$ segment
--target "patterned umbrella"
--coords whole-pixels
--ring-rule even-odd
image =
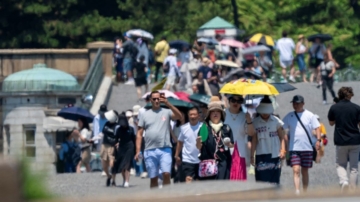
[[[146,31],[139,29],[135,29],[127,31],[127,33],[133,36],[142,37],[148,39],[153,40],[154,38],[152,34]]]
[[[245,45],[243,43],[233,39],[222,39],[224,40],[220,41],[220,44],[225,45],[231,46],[232,47],[241,48],[245,48]]]

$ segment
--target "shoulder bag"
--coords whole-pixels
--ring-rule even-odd
[[[296,117],[302,126],[306,133],[310,144],[313,150],[313,161],[317,162],[316,161],[317,157],[317,151],[316,149],[312,144],[311,138],[309,134],[301,120],[296,112],[294,112]]]

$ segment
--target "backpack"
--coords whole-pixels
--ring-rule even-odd
[[[65,158],[65,162],[70,162],[74,165],[77,165],[81,160],[81,149],[79,145],[77,144],[70,145],[66,140],[65,142],[68,146],[68,151],[66,153]]]
[[[169,73],[170,68],[170,64],[168,60],[165,64],[165,67],[164,65],[163,70],[165,74]]]
[[[132,43],[130,47],[130,51],[129,49],[132,58],[136,58],[138,54],[139,51],[137,46],[133,43]]]

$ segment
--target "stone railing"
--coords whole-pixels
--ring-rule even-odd
[[[112,71],[112,66],[111,62],[113,47],[113,42],[104,42],[100,41],[87,44],[86,48],[80,49],[0,49],[0,81],[11,74],[19,71],[32,68],[34,64],[43,63],[49,67],[61,70],[70,74],[76,77],[80,80],[83,80],[86,76],[91,64],[95,57],[99,48],[102,48],[103,67],[106,75],[111,75]]]

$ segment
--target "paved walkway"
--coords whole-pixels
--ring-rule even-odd
[[[333,142],[333,127],[330,127],[327,120],[327,112],[331,105],[322,105],[322,91],[311,84],[305,83],[294,84],[298,89],[294,91],[281,94],[276,98],[280,106],[276,111],[282,118],[289,112],[293,110],[290,102],[294,94],[300,94],[304,96],[305,100],[305,108],[319,115],[327,130],[329,142],[325,152],[325,156],[322,160],[321,164],[316,164],[310,171],[310,185],[309,190],[317,188],[326,189],[329,187],[338,186],[338,181],[335,169],[335,148]],[[62,175],[52,176],[50,189],[62,195],[79,196],[77,197],[93,195],[96,196],[100,194],[103,195],[120,196],[134,193],[138,193],[149,189],[149,180],[132,177],[130,182],[133,186],[128,189],[117,188],[104,188],[105,178],[100,177],[96,172],[91,174],[71,175]],[[110,109],[115,109],[120,112],[124,110],[129,109],[135,104],[137,99],[135,91],[135,87],[127,85],[113,86],[112,93],[108,107]],[[282,187],[293,189],[292,170],[288,167],[284,167],[282,171],[281,182]],[[341,83],[335,84],[336,93],[341,86],[352,86],[354,90],[355,95],[352,100],[355,103],[360,104],[360,82],[353,82],[349,83]],[[254,182],[254,176],[248,176],[250,182]],[[122,181],[119,176],[118,182]],[[331,97],[329,93],[327,97]]]

